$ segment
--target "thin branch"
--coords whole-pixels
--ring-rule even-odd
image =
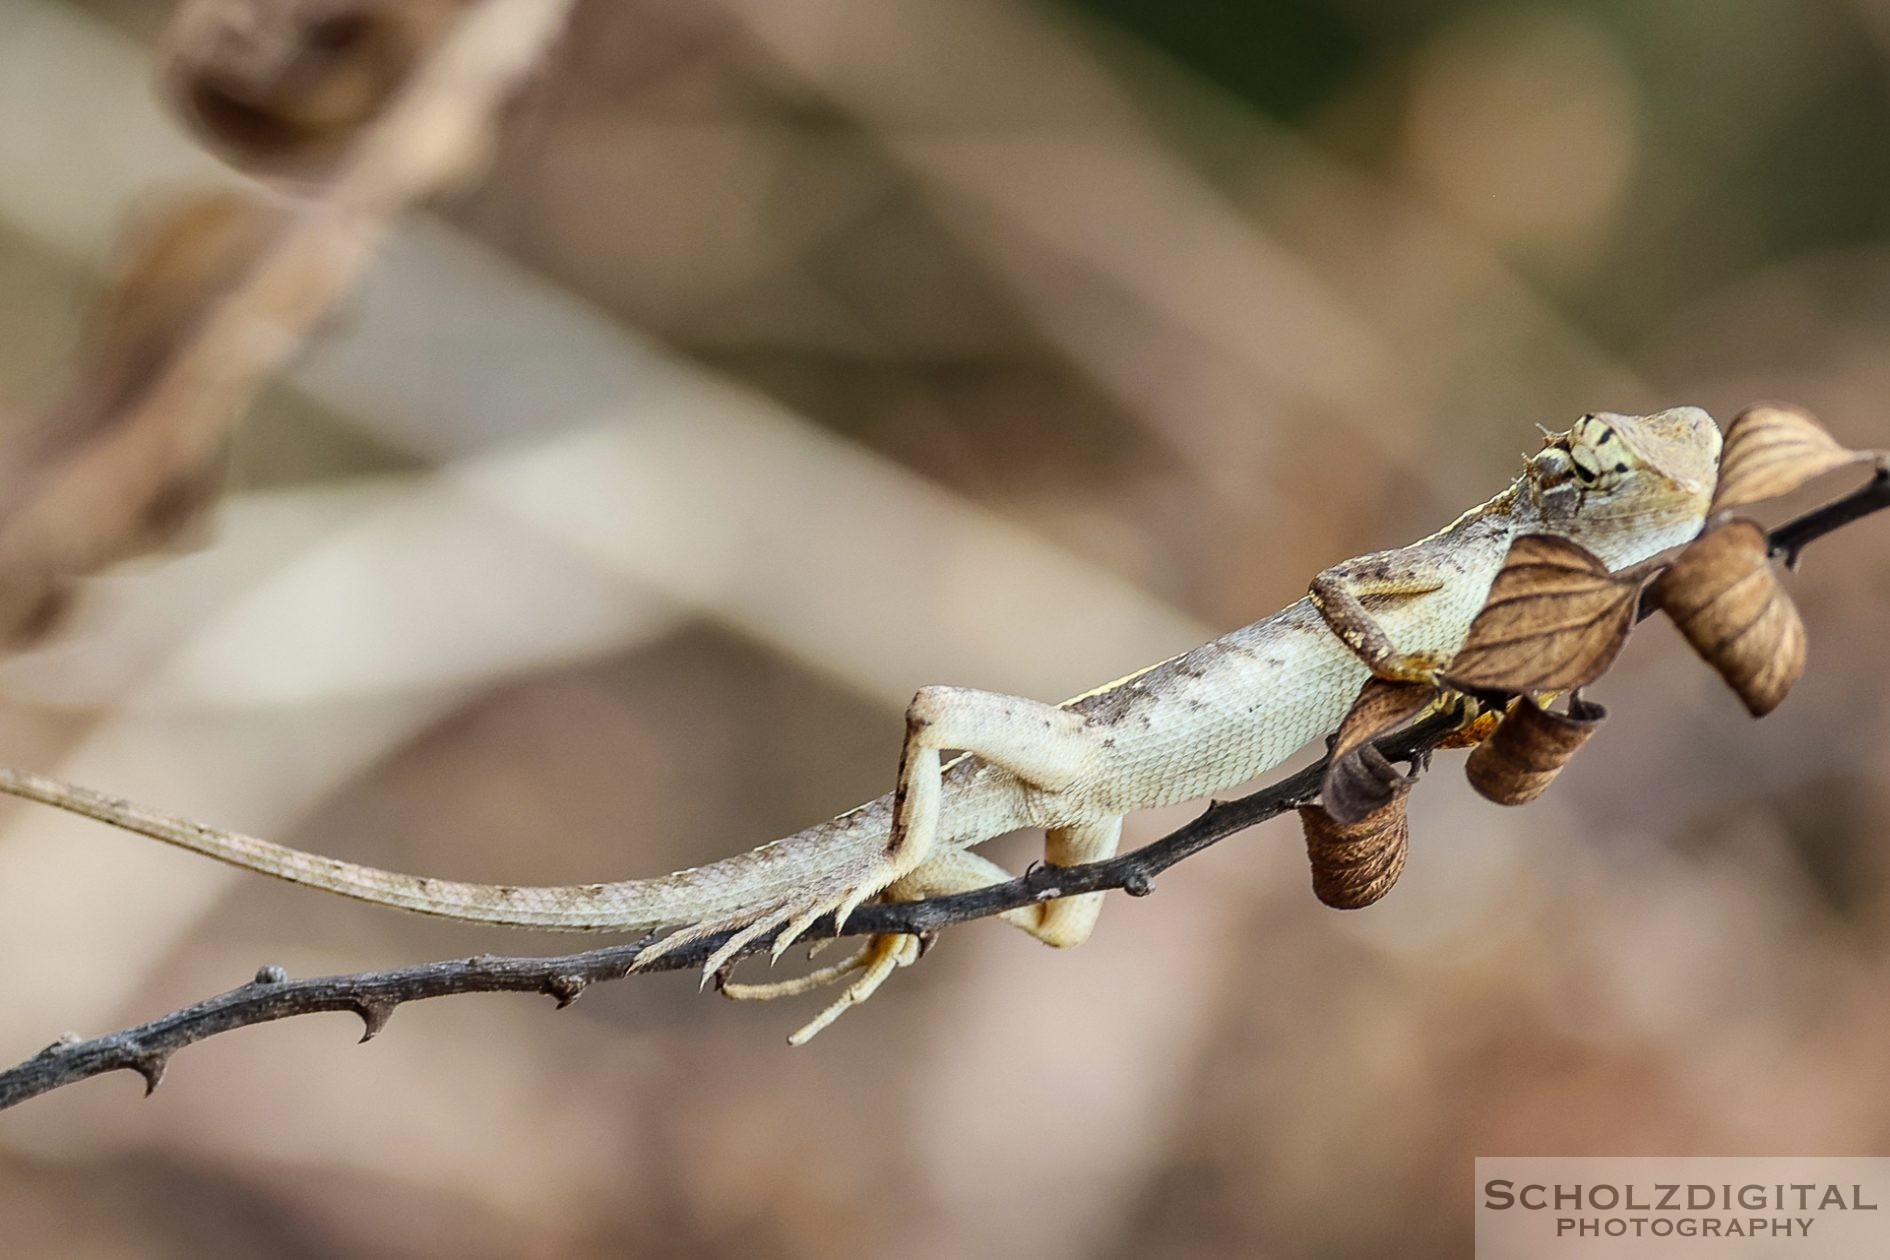
[[[397,1005],[456,994],[499,992],[541,993],[566,1006],[593,983],[624,978],[650,941],[646,940],[556,957],[473,957],[356,974],[289,980],[277,967],[264,967],[252,982],[135,1027],[90,1040],[66,1037],[0,1075],[0,1110],[89,1077],[122,1070],[137,1071],[153,1091],[175,1051],[222,1032],[300,1015],[337,1011],[353,1012],[365,1022],[364,1041],[378,1033]],[[1066,868],[1039,866],[1014,880],[975,891],[908,903],[864,905],[855,911],[839,934],[931,934],[948,927],[1061,896],[1116,890],[1140,897],[1154,891],[1154,877],[1189,856],[1317,797],[1326,761],[1321,761],[1240,799],[1214,803],[1198,818],[1157,841],[1113,859]],[[1812,541],[1890,506],[1890,466],[1881,465],[1873,481],[1834,502],[1782,525],[1768,536],[1775,554],[1793,559]],[[1387,759],[1421,761],[1456,727],[1455,717],[1439,713],[1377,742]],[[655,959],[648,972],[699,968],[727,938],[726,934],[701,940]],[[763,951],[771,942],[767,936],[751,942],[738,958]],[[835,935],[830,919],[808,933],[813,938]]]
[[[1769,540],[1772,553],[1794,569],[1802,552],[1809,543],[1843,526],[1890,506],[1890,454],[1878,455],[1875,477],[1856,491],[1781,526],[1770,533]]]

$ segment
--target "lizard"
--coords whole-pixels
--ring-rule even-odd
[[[463,921],[554,930],[631,933],[673,928],[640,953],[639,966],[687,942],[731,932],[704,965],[704,981],[769,933],[774,958],[825,915],[840,923],[864,900],[910,901],[1007,882],[1011,873],[974,849],[1012,830],[1041,828],[1047,862],[1064,867],[1114,856],[1126,814],[1214,794],[1255,778],[1338,725],[1369,678],[1432,682],[1463,643],[1515,538],[1548,533],[1577,543],[1616,571],[1690,540],[1702,528],[1715,484],[1722,435],[1710,414],[1692,406],[1647,415],[1587,414],[1562,433],[1549,433],[1510,486],[1418,543],[1345,561],[1319,573],[1302,599],[1267,618],[1058,705],[958,686],[925,686],[910,703],[895,790],[828,821],[722,861],[650,879],[549,887],[476,884],[390,872],[222,831],[18,770],[0,770],[0,791],[70,810],[254,871],[371,903]],[[849,959],[785,981],[722,986],[734,998],[768,998],[808,992],[858,975],[819,1015],[789,1038],[799,1045],[873,994],[893,971],[919,957],[920,941],[901,935],[873,937]],[[1088,892],[1007,911],[1001,917],[1049,946],[1072,947],[1090,937],[1104,894]]]

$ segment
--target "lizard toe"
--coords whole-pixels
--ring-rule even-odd
[[[920,938],[908,935],[874,936],[856,958],[860,975],[820,1014],[789,1036],[788,1043],[794,1046],[804,1045],[847,1011],[869,999],[897,968],[911,965],[922,955]]]

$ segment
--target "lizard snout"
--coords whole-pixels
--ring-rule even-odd
[[[1567,447],[1563,445],[1553,445],[1544,448],[1528,460],[1528,473],[1531,481],[1540,489],[1551,489],[1572,480],[1576,476],[1575,463]]]

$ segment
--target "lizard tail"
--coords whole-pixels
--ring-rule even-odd
[[[0,792],[41,803],[196,852],[231,865],[361,901],[461,921],[572,932],[633,932],[674,925],[742,923],[779,905],[799,900],[796,894],[810,883],[844,882],[848,872],[869,862],[884,844],[890,821],[890,798],[882,798],[841,817],[729,859],[656,878],[608,883],[537,887],[471,883],[409,875],[322,856],[247,835],[214,829],[88,789],[14,768],[0,767]]]

